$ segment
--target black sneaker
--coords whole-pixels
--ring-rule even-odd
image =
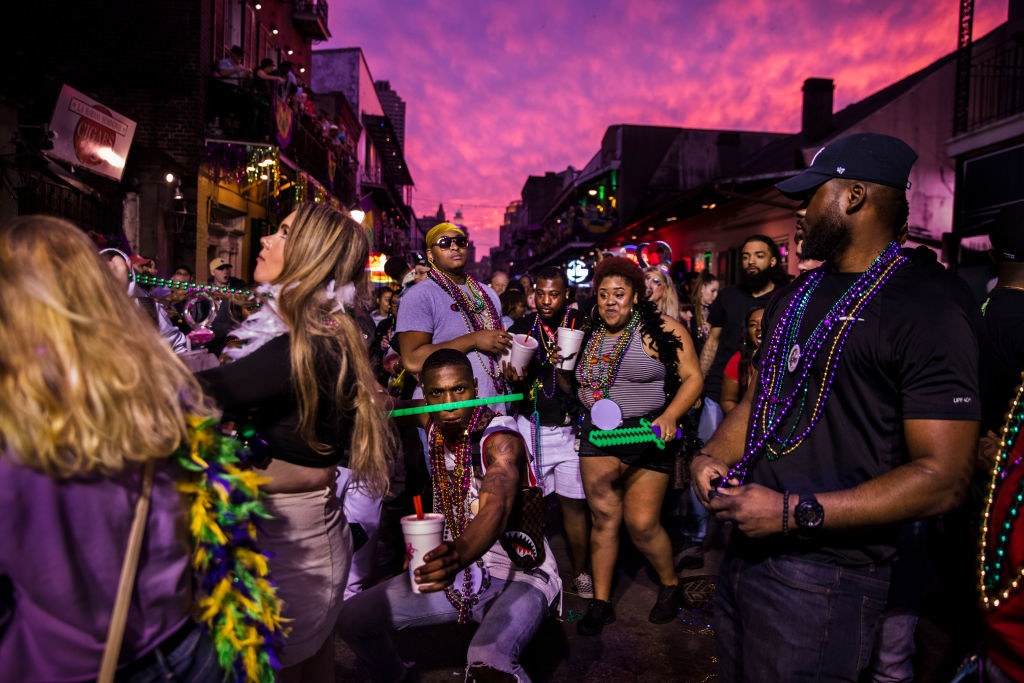
[[[604,625],[615,622],[615,615],[611,602],[595,599],[589,601],[587,612],[578,624],[578,631],[579,635],[587,636],[598,635],[602,632]]]
[[[649,621],[656,624],[662,624],[671,622],[677,615],[679,610],[682,605],[682,586],[678,584],[674,586],[662,585],[659,586],[657,599],[649,615]]]

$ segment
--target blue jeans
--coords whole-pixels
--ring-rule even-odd
[[[713,624],[716,630],[720,681],[727,682],[753,682],[856,681],[870,661],[875,641],[876,625],[885,606],[888,589],[888,567],[852,569],[786,556],[776,556],[751,563],[734,554],[730,548],[721,566],[713,606]]]
[[[339,619],[337,631],[368,670],[373,681],[397,681],[403,677],[406,670],[391,637],[391,632],[411,627],[435,625],[457,621],[458,614],[443,592],[416,594],[412,592],[407,573],[403,573],[354,596],[345,602]],[[515,675],[520,682],[531,680],[519,664],[520,653],[529,642],[548,613],[548,604],[541,591],[525,583],[491,578],[490,585],[472,611],[472,619],[480,624],[467,651],[468,666],[481,665]],[[461,585],[461,575],[456,584]]]
[[[219,664],[210,636],[196,625],[178,646],[166,654],[156,650],[145,656],[151,663],[140,668],[136,663],[126,665],[131,673],[119,672],[115,679],[120,683],[154,683],[158,681],[187,681],[191,683],[218,683],[225,680],[225,675]]]

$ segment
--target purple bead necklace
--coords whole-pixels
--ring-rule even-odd
[[[764,453],[772,461],[795,450],[808,436],[821,418],[849,334],[859,315],[889,279],[908,260],[899,253],[899,244],[894,241],[887,246],[849,289],[841,296],[807,338],[802,348],[795,343],[803,317],[811,296],[824,277],[824,267],[812,272],[790,300],[768,341],[762,364],[762,375],[752,413],[753,417],[743,459],[731,468],[727,479],[736,478],[742,482],[754,461]],[[821,381],[806,428],[794,436],[801,417],[810,397],[810,376],[819,354],[828,345],[828,349]],[[795,404],[799,407],[788,436],[781,437],[776,433],[791,415]],[[790,391],[783,393],[783,383],[787,373],[793,373],[796,378]]]

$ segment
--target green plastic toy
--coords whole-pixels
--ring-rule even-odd
[[[623,428],[608,430],[592,430],[587,438],[591,444],[600,448],[604,447],[645,443],[655,443],[659,449],[664,450],[665,444],[660,435],[660,429],[644,419],[640,419],[640,427]],[[681,437],[681,429],[677,429],[677,438]]]
[[[525,396],[521,393],[507,395],[438,404],[413,407],[394,410],[389,413],[389,417],[399,417],[441,411],[458,409],[464,407],[473,407],[490,404],[521,401]]]

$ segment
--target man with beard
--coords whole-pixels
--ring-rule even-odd
[[[541,270],[537,276],[535,290],[538,312],[521,317],[508,330],[510,334],[522,334],[534,337],[538,342],[538,354],[521,376],[508,362],[504,364],[505,376],[513,385],[515,392],[525,391],[527,397],[519,407],[520,432],[532,435],[544,495],[557,494],[563,516],[563,523],[569,548],[573,573],[572,591],[585,600],[594,598],[592,577],[586,570],[589,553],[589,511],[583,486],[570,413],[574,401],[567,379],[559,384],[552,360],[557,355],[556,336],[558,327],[583,328],[584,317],[578,310],[568,308],[568,281],[563,271],[552,267]]]
[[[952,294],[947,279],[898,248],[907,217],[906,182],[917,155],[903,141],[879,134],[857,134],[837,140],[818,152],[807,171],[776,185],[787,196],[802,199],[797,228],[804,234],[803,257],[827,261],[778,293],[767,306],[763,319],[764,341],[755,362],[759,377],[690,467],[696,495],[719,520],[735,525],[720,571],[713,609],[722,681],[858,680],[872,653],[877,625],[886,601],[900,523],[949,511],[962,501],[971,477],[980,415],[978,380],[978,344],[967,312]]]
[[[722,379],[725,366],[731,357],[738,351],[745,334],[745,317],[748,311],[756,305],[764,305],[777,286],[785,283],[788,278],[780,266],[780,255],[778,247],[772,239],[763,235],[757,234],[747,238],[742,245],[741,258],[743,272],[740,284],[722,289],[709,312],[710,333],[701,353],[701,370],[705,377],[705,394],[712,411],[720,416],[710,424],[711,431],[717,426],[721,413],[719,408]],[[708,433],[700,435],[705,439],[709,437]]]

